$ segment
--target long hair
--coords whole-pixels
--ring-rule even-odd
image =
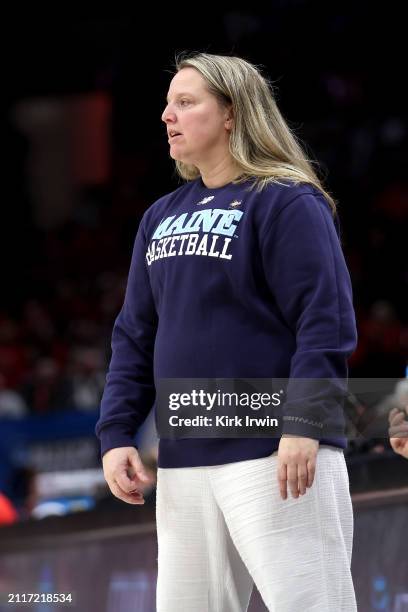
[[[222,106],[232,105],[234,121],[229,140],[229,152],[241,174],[233,183],[241,183],[250,178],[254,178],[253,187],[260,191],[269,183],[279,183],[279,180],[288,180],[294,183],[308,183],[319,189],[328,202],[334,216],[337,203],[324,186],[311,165],[318,163],[308,158],[297,138],[291,131],[277,106],[271,81],[260,73],[258,67],[239,57],[183,51],[175,56],[175,65],[176,73],[186,67],[195,68],[205,80],[209,92],[215,96]],[[194,180],[200,176],[199,170],[196,166],[176,160],[176,171],[181,178],[187,181]]]

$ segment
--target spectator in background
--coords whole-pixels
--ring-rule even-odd
[[[21,395],[15,390],[8,388],[4,375],[0,373],[0,418],[23,418],[28,412],[27,406]]]
[[[360,449],[371,452],[380,453],[386,451],[386,443],[389,436],[393,436],[400,430],[394,426],[402,423],[402,418],[398,417],[392,425],[393,429],[389,431],[389,426],[398,414],[402,416],[408,403],[408,380],[404,379],[397,383],[393,392],[387,395],[379,402],[370,408],[361,403],[361,413],[358,406],[359,417],[357,424],[357,429],[361,438],[359,445]],[[401,447],[402,438],[396,438],[389,442],[394,449]],[[402,426],[402,434],[404,430],[404,426]]]
[[[96,347],[77,347],[72,352],[71,359],[70,378],[72,386],[72,407],[82,410],[94,410],[98,408],[105,384],[104,361],[104,356],[100,349]]]
[[[404,328],[399,320],[394,307],[390,301],[381,299],[374,302],[371,307],[367,317],[360,321],[359,345],[358,350],[353,362],[354,373],[360,376],[389,377],[398,376],[401,371],[405,347],[403,346]]]
[[[22,323],[22,327],[25,341],[33,345],[38,349],[41,349],[44,353],[51,350],[56,337],[56,333],[55,326],[53,322],[48,308],[35,299],[31,299],[24,305]]]
[[[27,357],[25,348],[22,342],[20,330],[17,322],[8,317],[2,317],[0,312],[0,370],[4,377],[8,388],[14,388],[18,386],[24,374],[27,363]]]
[[[69,382],[63,374],[55,360],[47,356],[39,358],[35,364],[31,374],[21,388],[24,397],[30,409],[33,413],[40,414],[57,410],[62,410],[70,407],[69,405],[71,394],[71,386]]]
[[[396,403],[389,413],[389,426],[390,443],[394,451],[403,457],[408,459],[408,384],[408,379],[399,382],[396,391]]]

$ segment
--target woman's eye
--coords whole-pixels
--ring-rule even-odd
[[[181,104],[182,106],[186,104],[188,104],[188,100],[181,100],[180,102],[180,106]]]

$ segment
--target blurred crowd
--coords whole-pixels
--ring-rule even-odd
[[[4,185],[5,195],[12,205],[5,207],[0,244],[3,289],[0,307],[0,417],[20,418],[28,414],[43,414],[67,408],[86,410],[99,406],[109,359],[112,325],[122,303],[134,237],[143,212],[157,198],[179,186],[168,153],[165,127],[160,120],[175,48],[167,27],[157,39],[156,55],[145,65],[139,62],[133,28],[138,17],[121,15],[115,19],[83,23],[73,19],[59,25],[60,41],[53,37],[53,56],[49,52],[47,27],[36,34],[31,56],[21,54],[21,68],[9,98],[4,143],[9,156]],[[376,41],[366,41],[373,57],[363,65],[356,64],[353,49],[360,46],[359,11],[319,11],[318,39],[307,29],[296,26],[290,15],[295,5],[299,23],[311,14],[307,1],[279,2],[263,15],[226,11],[211,30],[212,46],[208,47],[205,21],[189,36],[187,28],[177,47],[239,54],[261,65],[276,86],[279,106],[312,157],[319,160],[326,184],[339,203],[343,248],[352,279],[359,338],[358,346],[349,363],[351,377],[404,377],[408,354],[406,225],[408,214],[408,184],[405,165],[408,158],[408,127],[404,104],[393,90],[393,65],[384,74],[379,88],[376,61]],[[309,70],[304,70],[305,40],[309,53],[322,59]],[[288,22],[292,31],[291,50],[296,62],[285,52]],[[77,40],[77,55],[72,59],[65,42]],[[270,53],[269,37],[274,36],[274,54]],[[348,45],[344,48],[336,42],[347,37]],[[99,52],[89,53],[89,39]],[[141,97],[140,80],[148,84]],[[43,51],[48,63],[37,61]],[[322,57],[321,46],[327,48],[328,57]],[[50,70],[55,60],[58,70]]]

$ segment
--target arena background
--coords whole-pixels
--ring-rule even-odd
[[[370,3],[325,3],[306,0],[274,0],[264,9],[175,6],[99,11],[89,16],[25,14],[5,19],[6,65],[3,75],[6,109],[3,115],[3,196],[0,244],[1,281],[0,329],[0,610],[27,609],[27,604],[7,604],[7,593],[73,593],[72,610],[154,611],[156,548],[154,522],[155,488],[146,491],[146,507],[129,507],[111,496],[104,482],[94,430],[109,356],[111,327],[122,301],[134,237],[143,212],[159,197],[178,186],[161,117],[175,53],[185,50],[239,55],[260,66],[275,84],[280,109],[312,157],[319,162],[328,187],[339,202],[343,248],[352,278],[359,337],[358,347],[349,363],[350,377],[394,380],[395,385],[368,407],[358,396],[350,400],[365,436],[350,441],[346,454],[355,514],[355,533],[352,568],[360,611],[383,610],[394,612],[408,610],[407,532],[408,462],[395,454],[376,423],[383,423],[390,407],[407,389],[395,384],[405,378],[408,352],[407,251],[408,179],[406,60],[404,20],[393,2],[377,8]],[[146,463],[154,476],[157,444],[151,417],[137,437]],[[59,604],[37,603],[30,610],[60,610]],[[265,610],[255,591],[250,611]]]

